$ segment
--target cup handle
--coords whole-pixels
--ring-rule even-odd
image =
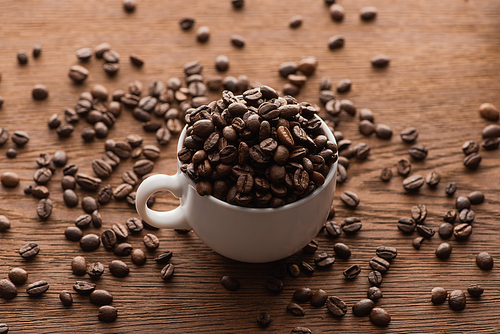
[[[147,207],[147,201],[150,196],[156,192],[163,190],[169,191],[178,198],[182,198],[184,194],[183,180],[181,175],[178,173],[174,175],[154,175],[149,177],[142,182],[138,188],[136,194],[136,210],[147,223],[159,228],[178,229],[191,229],[186,219],[182,206],[181,204],[176,208],[170,211],[156,211]]]

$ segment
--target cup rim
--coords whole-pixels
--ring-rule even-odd
[[[309,195],[299,200],[277,208],[254,208],[235,205],[221,200],[211,195],[204,196],[206,199],[224,207],[225,208],[243,212],[250,212],[255,213],[260,212],[264,213],[285,211],[300,206],[318,196],[322,191],[331,182],[337,182],[333,178],[337,168],[338,158],[332,165],[323,185],[317,188]],[[318,115],[313,115],[321,121],[321,126],[329,140],[330,140],[337,144],[335,137],[326,124]],[[194,181],[188,177],[186,173],[181,172],[180,168],[182,164],[180,160],[176,156],[177,164],[177,173],[183,174],[187,181],[189,186],[196,189],[196,185]],[[177,148],[178,153],[183,147],[183,143],[186,136],[186,131],[189,125],[185,125],[178,139]]]

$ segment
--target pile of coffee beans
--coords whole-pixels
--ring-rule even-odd
[[[317,116],[318,110],[310,103],[299,103],[292,97],[280,97],[275,90],[266,85],[243,92],[242,97],[234,96],[231,91],[222,92],[222,98],[209,104],[187,110],[185,118],[188,127],[182,148],[178,153],[178,158],[183,164],[180,170],[187,174],[196,184],[197,192],[201,195],[211,195],[231,204],[253,207],[279,207],[307,196],[324,183],[332,165],[337,159],[337,145],[328,139]]]

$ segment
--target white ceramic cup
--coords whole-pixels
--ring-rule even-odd
[[[197,193],[195,183],[184,173],[180,171],[181,163],[178,159],[176,175],[154,175],[144,180],[138,188],[136,194],[136,208],[138,212],[147,223],[159,228],[178,229],[192,229],[205,244],[221,255],[239,261],[253,263],[263,263],[279,260],[289,256],[300,250],[316,236],[322,227],[330,211],[335,192],[337,161],[332,165],[323,185],[308,196],[297,201],[278,208],[250,208],[233,205],[211,196],[201,196]],[[157,191],[168,191],[180,199],[180,206],[170,211],[162,212],[153,210],[147,207],[147,199]],[[183,129],[178,142],[177,151],[181,151],[186,133],[186,128]],[[329,140],[335,142],[335,138],[322,120],[322,127]]]

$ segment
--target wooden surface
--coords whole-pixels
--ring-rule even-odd
[[[0,212],[12,221],[12,229],[0,234],[0,278],[5,278],[12,267],[23,267],[29,272],[29,279],[12,301],[0,300],[0,321],[8,324],[12,333],[97,332],[134,333],[288,333],[296,326],[308,327],[315,333],[464,333],[496,333],[500,331],[500,277],[497,264],[491,271],[481,271],[475,264],[476,253],[487,250],[499,263],[500,177],[498,151],[482,151],[483,159],[478,171],[467,171],[462,163],[461,143],[471,139],[481,142],[481,130],[488,122],[480,118],[477,109],[483,101],[500,105],[500,2],[483,0],[401,1],[342,1],[347,15],[342,23],[333,23],[322,0],[272,1],[252,0],[240,11],[233,10],[229,1],[161,1],[139,0],[135,14],[125,14],[119,1],[3,0],[0,12],[0,94],[6,100],[0,112],[0,125],[12,131],[27,130],[32,138],[16,159],[0,159],[0,172],[15,171],[21,176],[21,184],[15,189],[0,188]],[[97,308],[85,297],[74,294],[74,306],[65,308],[58,299],[60,290],[72,290],[73,282],[87,278],[72,275],[70,265],[72,257],[83,254],[77,243],[66,241],[63,232],[83,212],[80,207],[69,209],[63,204],[59,169],[49,186],[55,210],[48,221],[40,221],[35,212],[37,200],[23,194],[23,188],[31,183],[39,153],[63,149],[82,172],[92,173],[89,162],[103,153],[103,139],[85,145],[78,134],[87,124],[80,120],[71,139],[61,140],[46,125],[49,116],[74,105],[80,93],[99,83],[111,90],[123,89],[135,78],[147,85],[151,81],[183,76],[182,65],[196,59],[205,66],[204,75],[215,75],[214,60],[220,53],[228,56],[231,63],[227,75],[248,75],[249,79],[279,88],[286,82],[277,75],[278,64],[312,54],[318,59],[319,67],[298,96],[299,100],[318,103],[318,84],[322,76],[330,76],[334,83],[347,77],[353,81],[352,91],[342,96],[374,112],[376,123],[387,124],[395,131],[390,141],[359,135],[357,118],[343,117],[337,129],[355,143],[366,142],[372,149],[367,161],[352,160],[347,182],[338,186],[334,203],[339,224],[347,216],[360,216],[364,228],[355,236],[333,240],[318,234],[319,251],[333,252],[334,242],[344,242],[354,251],[350,260],[337,260],[331,270],[316,271],[313,277],[284,278],[285,289],[277,296],[270,295],[263,284],[270,276],[271,264],[244,264],[223,258],[206,247],[193,232],[183,236],[169,229],[155,232],[162,242],[158,250],[148,254],[148,262],[140,268],[132,264],[129,257],[122,259],[130,265],[131,273],[127,278],[115,278],[107,271],[96,285],[111,292],[120,317],[113,324],[97,321]],[[454,198],[445,197],[444,186],[451,181],[458,183],[457,197],[481,189],[486,195],[485,203],[474,207],[476,218],[473,234],[467,242],[449,241],[454,248],[450,258],[441,262],[433,253],[441,241],[438,234],[417,251],[410,246],[414,236],[403,236],[395,227],[399,217],[409,216],[412,205],[426,203],[429,213],[426,225],[437,229],[445,212],[454,207]],[[414,125],[420,133],[418,141],[430,150],[426,161],[413,163],[413,172],[425,175],[436,168],[443,176],[435,191],[424,186],[418,194],[406,194],[397,175],[388,184],[379,181],[380,170],[407,156],[408,145],[401,142],[398,131]],[[384,296],[376,304],[391,313],[392,321],[386,329],[375,328],[366,317],[354,318],[350,306],[367,295],[369,262],[379,244],[397,247],[399,252],[381,286]],[[74,52],[81,47],[92,47],[107,41],[122,57],[120,74],[110,79],[101,70],[101,61],[93,59],[86,65],[91,73],[85,85],[72,85],[66,74],[70,66],[77,63]],[[295,289],[305,286],[324,290],[345,300],[350,309],[343,319],[333,318],[325,307],[317,309],[305,304],[306,316],[297,318],[285,311]],[[435,307],[430,301],[430,291],[434,286],[464,290],[473,282],[486,288],[480,299],[469,298],[465,311],[453,312],[446,303]],[[113,201],[100,210],[105,223],[101,229],[84,231],[99,233],[114,224],[139,215],[125,203]],[[154,134],[146,133],[128,111],[123,113],[107,138],[121,139],[131,132],[141,134],[147,144],[155,144]],[[153,258],[165,250],[172,250],[175,275],[170,282],[163,282]],[[162,152],[154,172],[175,173],[175,139]],[[28,298],[25,286],[42,278],[49,282],[50,289],[42,298]],[[42,250],[35,260],[27,262],[18,255],[20,246],[35,240]],[[361,206],[350,211],[338,199],[343,190],[355,191],[361,199]],[[84,254],[88,262],[100,261],[106,265],[117,257],[101,247],[98,251]],[[360,22],[358,12],[365,4],[378,6],[378,17],[371,23]],[[42,102],[31,100],[31,87],[41,82],[49,88],[50,97]],[[238,277],[242,286],[236,293],[225,290],[219,282],[223,274]],[[387,54],[393,60],[386,70],[373,70],[369,60],[377,54]],[[195,30],[204,24],[212,29],[209,43],[202,45],[195,42]],[[342,33],[346,40],[344,48],[333,52],[326,47],[329,36]],[[357,279],[346,282],[341,272],[351,264],[359,264],[363,270]],[[272,314],[272,324],[266,329],[258,328],[255,318],[262,310]],[[184,16],[193,16],[197,23],[192,31],[182,32],[177,23]],[[108,182],[117,187],[122,172],[132,167],[132,160],[122,163]],[[130,52],[144,56],[146,63],[142,69],[133,68],[127,59]],[[156,208],[169,210],[177,204],[172,196],[162,195]],[[233,34],[243,35],[248,45],[236,50],[228,41]],[[298,14],[304,16],[303,26],[295,30],[288,28],[288,18]],[[31,53],[27,66],[18,66],[15,53],[24,49]],[[31,48],[38,42],[44,47],[40,59],[32,59]],[[143,249],[142,235],[129,237],[128,243]],[[289,259],[312,261],[313,256],[299,253]],[[13,145],[11,141],[0,148],[0,157]]]

